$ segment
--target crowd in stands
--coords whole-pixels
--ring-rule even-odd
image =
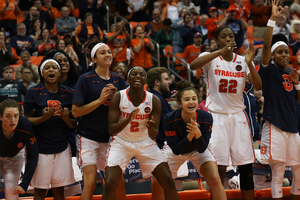
[[[182,107],[184,91],[178,82],[191,76],[191,81],[188,85],[191,99],[197,99],[196,109],[208,112],[215,112],[209,108],[210,103],[206,101],[209,95],[208,86],[209,67],[206,63],[221,63],[217,59],[230,62],[227,58],[231,58],[234,63],[237,57],[241,59],[239,67],[250,66],[255,68],[255,72],[250,70],[244,72],[252,75],[246,80],[243,94],[244,102],[242,106],[249,117],[253,143],[255,147],[259,148],[262,130],[266,120],[264,116],[265,102],[263,88],[257,86],[258,82],[257,72],[268,64],[264,56],[277,59],[267,54],[263,46],[265,33],[272,31],[272,35],[281,34],[286,37],[280,41],[286,41],[289,56],[285,70],[293,74],[300,69],[300,0],[284,0],[166,0],[116,0],[115,8],[122,17],[115,23],[107,24],[107,11],[106,0],[0,0],[0,103],[10,98],[22,105],[21,114],[25,115],[33,126],[37,141],[40,155],[56,154],[65,153],[59,159],[69,158],[65,150],[72,150],[72,156],[76,156],[76,151],[85,149],[79,162],[83,170],[84,182],[83,197],[89,197],[93,194],[96,182],[95,175],[97,168],[105,171],[105,151],[110,141],[108,133],[111,125],[108,106],[113,94],[130,86],[138,88],[130,75],[145,77],[145,89],[158,97],[162,105],[160,123],[155,125],[158,136],[154,138],[159,148],[163,149],[167,139],[164,130],[164,117],[170,112],[181,109],[185,115],[189,112]],[[38,199],[46,196],[47,183],[39,185],[39,176],[43,176],[43,170],[38,168],[32,183],[39,189],[35,190]],[[67,169],[66,180],[62,185],[53,183],[54,195],[62,197],[63,187],[74,181]],[[118,193],[117,199],[124,199],[124,181],[121,177],[120,183],[111,185]],[[54,139],[50,137],[55,122],[62,135]],[[204,152],[186,145],[187,151],[181,150],[171,155],[189,153],[193,150]],[[300,107],[295,100],[297,119],[300,127]],[[222,82],[224,89],[231,88],[236,82]],[[229,37],[233,40],[230,47],[226,47],[222,42]],[[18,194],[23,194],[28,187],[28,183],[21,186],[24,191],[18,188]],[[153,195],[161,194],[162,188],[155,186]],[[274,22],[273,29],[268,29],[271,15]],[[199,138],[196,134],[188,137],[190,142]],[[220,180],[205,174],[210,180],[223,181],[222,174]],[[248,170],[239,166],[240,172],[250,174]],[[173,192],[172,188],[162,185],[164,190]],[[203,129],[209,137],[214,131]],[[15,107],[14,102],[4,102],[8,106]],[[180,60],[190,65],[193,70],[188,69]],[[41,137],[43,129],[47,129],[46,137]],[[97,160],[98,154],[103,154],[102,161]],[[61,165],[57,165],[51,170],[58,171]],[[25,118],[21,118],[23,127],[27,122]],[[199,59],[211,59],[204,64]],[[194,125],[198,120],[185,122]],[[167,53],[180,57],[179,61]],[[5,156],[0,147],[0,158]],[[57,180],[54,175],[46,180]],[[167,56],[171,56],[171,63],[167,62]],[[90,149],[96,153],[89,157]],[[215,168],[210,168],[211,173],[217,172]],[[118,173],[109,168],[108,173]],[[6,113],[0,107],[0,115]],[[167,174],[166,179],[171,178],[172,174]],[[290,81],[296,86],[298,81]],[[116,164],[109,160],[112,167]],[[279,11],[273,11],[281,5]],[[115,125],[118,119],[113,117]],[[171,121],[176,119],[169,115]],[[131,89],[140,93],[139,89]],[[241,165],[234,160],[235,165]],[[42,156],[38,158],[49,159]],[[154,174],[160,175],[161,171]],[[78,146],[78,140],[82,146]]]

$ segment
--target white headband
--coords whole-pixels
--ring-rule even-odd
[[[288,46],[285,42],[281,41],[280,41],[276,42],[276,43],[272,45],[271,49],[271,53],[273,53],[276,48],[281,45],[284,45],[288,47]]]
[[[139,66],[135,66],[133,67],[129,70],[127,74],[127,77],[128,79],[131,72],[134,68],[140,68],[144,70],[146,74],[146,79],[147,77],[147,73],[144,68],[143,68]]]
[[[91,53],[91,58],[93,58],[95,56],[96,52],[99,48],[100,46],[105,45],[107,44],[104,43],[99,43],[97,44],[92,48]],[[93,62],[91,62],[90,65],[93,65]]]
[[[58,67],[60,70],[61,68],[57,61],[53,59],[46,59],[48,60],[44,61],[40,67],[40,71],[42,75],[43,71],[43,69],[46,64],[50,62],[54,62]]]

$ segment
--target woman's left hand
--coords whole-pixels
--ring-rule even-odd
[[[289,75],[290,78],[293,83],[297,85],[298,83],[299,85],[299,75],[298,71],[294,68],[293,68]]]
[[[187,132],[189,133],[193,133],[191,134],[195,135],[195,139],[199,139],[197,138],[201,137],[202,134],[199,128],[200,126],[196,121],[196,120],[191,119],[191,123],[187,123]]]
[[[16,186],[13,190],[13,194],[16,195],[21,194],[25,194],[25,193],[24,189],[20,186]]]
[[[149,121],[148,119],[146,125],[148,129],[154,126],[155,124],[154,116],[151,116],[151,118]]]
[[[63,108],[60,106],[59,105],[59,109],[56,110],[54,114],[54,115],[58,116],[62,119],[64,120],[65,119],[69,118],[69,112],[68,108]]]
[[[245,57],[245,61],[248,63],[252,62],[254,58],[255,52],[254,46],[254,42],[252,41],[249,45],[249,49],[248,49]]]

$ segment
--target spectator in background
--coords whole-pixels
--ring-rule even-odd
[[[206,108],[205,106],[206,102],[207,88],[206,82],[204,82],[204,84],[199,88],[198,97],[199,100],[198,109],[203,110],[207,112],[208,112],[207,106]]]
[[[180,0],[182,1],[178,2],[177,6],[178,12],[184,8],[187,8],[189,12],[194,13],[195,13],[199,14],[200,12],[200,8],[199,6],[195,6],[194,3],[188,0]]]
[[[299,19],[300,17],[300,9],[299,0],[294,0],[294,1],[290,6],[290,12],[294,20],[295,19]]]
[[[126,55],[126,51],[131,41],[131,37],[127,30],[126,31],[125,26],[123,22],[118,22],[115,27],[115,32],[112,32],[108,33],[108,37],[107,44],[113,52],[113,56],[115,57],[115,62],[121,62],[125,63],[126,67],[128,66],[128,63]]]
[[[12,37],[10,42],[12,47],[13,47],[16,51],[19,56],[21,52],[25,50],[31,53],[30,54],[34,53],[37,50],[36,45],[32,37],[26,35],[26,28],[25,24],[21,23],[17,25],[17,35],[13,37]]]
[[[234,4],[231,4],[230,7],[235,10],[236,14],[236,19],[240,20],[243,17],[246,22],[248,21],[247,18],[249,17],[250,13],[249,9],[246,6],[243,1],[244,0],[234,0]]]
[[[29,52],[27,51],[23,51],[20,56],[22,63],[22,65],[18,66],[16,69],[16,74],[15,76],[16,80],[20,80],[21,76],[21,72],[22,68],[26,68],[25,67],[30,69],[32,74],[32,81],[36,83],[40,82],[39,81],[38,67],[37,66],[32,64],[31,61],[31,56]]]
[[[165,52],[162,50],[164,50],[166,46],[172,46],[174,32],[175,31],[171,29],[172,21],[168,18],[166,18],[163,22],[163,28],[157,32],[155,40],[159,45],[160,56],[161,54],[162,56],[161,62],[163,66],[166,66],[166,61],[167,61],[165,56],[163,52]]]
[[[89,71],[93,69],[93,67],[89,65],[92,63],[92,62],[89,55],[91,50],[95,44],[89,41],[83,44],[82,48],[77,45],[75,37],[72,37],[73,46],[74,50],[77,55],[79,59],[79,65],[80,65],[82,69],[82,73],[88,72]]]
[[[149,92],[152,93],[157,96],[160,100],[162,107],[160,119],[163,120],[166,114],[172,111],[172,109],[166,100],[167,95],[170,91],[169,86],[171,85],[171,81],[169,71],[164,67],[156,67],[152,69],[150,69],[147,73],[147,83],[150,90]],[[163,122],[163,121],[160,121],[159,127],[159,131],[158,135],[156,139],[156,142],[159,148],[162,149],[166,140],[166,137],[164,133]],[[157,198],[152,198],[155,199]]]
[[[41,24],[44,24],[44,20],[45,21],[47,25],[45,26],[50,30],[52,30],[54,26],[55,21],[51,16],[49,13],[49,12],[42,10],[42,1],[40,0],[34,0],[34,4],[33,4],[37,9],[37,10],[39,13],[40,18],[41,22]]]
[[[200,8],[200,15],[204,14],[209,15],[210,9],[211,7],[215,7],[216,9],[220,8],[220,7],[222,4],[222,0],[211,0],[207,1],[201,0],[193,0],[193,1],[196,6],[200,6],[201,10]]]
[[[192,19],[192,14],[188,13],[183,16],[184,24],[184,25],[179,28],[179,32],[181,37],[183,41],[183,46],[184,48],[194,43],[193,38],[194,34],[201,31],[199,29],[196,25],[193,24]]]
[[[183,16],[187,14],[188,12],[189,11],[185,8],[183,8],[179,13],[179,18],[173,21],[173,22],[172,26],[171,26],[174,31],[173,38],[172,47],[173,45],[173,53],[182,53],[184,51],[183,42],[179,32],[179,28],[184,25],[184,23]]]
[[[55,49],[55,41],[51,39],[51,34],[49,30],[47,29],[43,29],[41,35],[41,39],[38,40],[36,44],[38,48],[38,56],[43,56],[49,52],[50,51],[54,49]]]
[[[124,0],[125,2],[128,6],[127,11],[132,14],[130,19],[129,19],[130,21],[139,22],[148,21],[148,17],[146,12],[147,0]]]
[[[57,19],[56,20],[56,29],[59,36],[64,36],[66,34],[72,34],[72,30],[73,32],[77,26],[78,25],[76,20],[75,17],[73,17],[69,16],[69,11],[68,7],[65,6],[61,8],[61,15],[63,16]]]
[[[115,72],[123,76],[124,77],[126,76],[127,68],[124,62],[118,62],[117,64],[116,62],[115,68],[114,66],[113,72]]]
[[[209,12],[210,18],[206,20],[206,27],[208,31],[208,39],[216,38],[215,37],[214,35],[217,28],[223,25],[225,25],[227,18],[226,14],[225,16],[222,20],[220,16],[218,16],[218,9],[215,7],[211,7],[209,10]]]
[[[251,9],[250,11],[253,18],[253,37],[256,38],[263,38],[266,27],[267,22],[269,18],[271,15],[272,8],[270,4],[270,0],[266,0],[265,4],[263,4],[263,0],[254,0],[254,2],[256,3],[251,5]]]
[[[74,61],[75,65],[76,66],[79,73],[83,72],[82,71],[82,68],[80,67],[78,63],[79,61],[78,57],[76,53],[73,48],[72,38],[70,37],[73,37],[69,35],[65,35],[63,39],[65,42],[65,46],[66,46],[63,51],[66,52],[67,55]]]
[[[162,15],[161,20],[164,20],[165,18],[169,18],[173,21],[179,17],[179,12],[177,8],[177,5],[180,0],[162,0],[161,5],[162,11]]]
[[[49,13],[45,11],[41,10],[41,8],[42,4],[40,0],[35,0],[34,2],[34,6],[31,7],[29,13],[23,21],[23,22],[26,26],[26,28],[29,32],[31,28],[31,32],[32,31],[31,26],[33,22],[34,19],[38,18],[40,21],[40,29],[45,28],[46,28],[49,30],[53,29],[54,23]]]
[[[41,9],[49,13],[52,18],[54,21],[58,18],[62,16],[61,15],[57,8],[53,7],[52,4],[52,0],[43,0],[44,4],[45,5],[41,7]]]
[[[207,34],[208,32],[207,28],[206,27],[206,22],[209,17],[207,16],[209,15],[203,14],[200,17],[200,23],[201,23],[199,27],[200,32],[203,38],[202,39],[202,43],[207,45],[209,43]]]
[[[289,45],[292,49],[293,51],[292,55],[296,55],[300,48],[300,20],[294,19],[296,20],[293,20],[291,25],[289,37]]]
[[[213,38],[209,40],[209,45],[211,49],[211,53],[212,52],[218,49],[218,44],[217,46],[216,40],[217,39]]]
[[[0,73],[2,73],[2,71],[3,67],[8,66],[11,64],[13,64],[14,60],[10,44],[6,44],[6,38],[5,33],[4,31],[0,31]]]
[[[153,40],[155,40],[156,34],[158,31],[162,29],[163,25],[163,23],[161,19],[161,14],[159,9],[154,9],[152,15],[153,21],[149,22],[145,27],[145,31],[148,32],[149,32],[150,29],[151,31],[150,38]]]
[[[36,83],[34,82],[32,82],[32,74],[30,69],[26,67],[25,67],[21,69],[21,81],[27,89],[32,87],[36,85]]]
[[[80,24],[82,25],[77,26],[75,34],[77,43],[80,45],[84,44],[85,42],[89,40],[89,38],[93,35],[97,35],[99,39],[101,39],[103,38],[103,34],[101,30],[97,24],[93,23],[93,13],[89,12],[87,12],[84,16],[84,23]]]
[[[293,17],[291,15],[290,10],[288,5],[285,5],[283,9],[283,14],[285,15],[286,19],[286,23],[290,25],[291,24],[291,20],[293,20]]]
[[[231,5],[227,10],[228,18],[227,16],[226,25],[228,25],[233,30],[236,44],[237,45],[235,50],[234,51],[240,55],[245,54],[245,50],[243,45],[244,39],[244,31],[247,30],[248,26],[247,22],[246,22],[242,16],[244,16],[243,11],[239,12],[240,15],[240,19],[237,19],[237,14],[236,9],[235,7]]]
[[[9,32],[11,36],[16,36],[17,34],[16,25],[17,27],[17,16],[20,12],[20,10],[18,6],[20,0],[1,0],[0,3],[0,27],[3,27],[5,31]]]
[[[198,32],[194,34],[193,39],[194,43],[190,45],[187,46],[184,51],[182,58],[186,60],[187,63],[191,64],[193,60],[194,60],[199,56],[201,52],[202,36],[200,32]],[[200,68],[196,70],[196,79],[199,80],[201,75],[203,72],[202,68]]]
[[[202,45],[201,48],[201,52],[211,52],[211,49],[209,45]]]
[[[64,51],[64,50],[66,46],[65,41],[62,39],[57,39],[55,44],[55,48],[56,50],[60,50]]]
[[[77,7],[76,9],[72,1],[73,0],[67,0],[66,4],[64,4],[68,7],[69,11],[69,15],[70,15],[76,18],[76,19],[79,18],[79,10]]]
[[[103,0],[81,0],[80,3],[79,12],[80,10],[80,15],[81,19],[85,19],[86,18],[85,16],[88,12],[92,13],[92,16],[93,22],[99,26],[101,30],[106,30],[105,24],[104,17],[107,13],[107,9],[105,4],[104,4]]]
[[[154,51],[154,46],[151,40],[152,39],[149,39],[151,33],[151,29],[148,33],[144,32],[143,31],[142,27],[138,26],[136,26],[133,30],[134,37],[131,41],[131,46],[133,50],[134,54],[134,58],[132,62],[132,66],[140,66],[144,68],[147,72],[153,66],[151,58],[151,52]]]
[[[18,102],[22,102],[22,95],[26,96],[25,95],[27,91],[26,87],[19,81],[13,80],[14,73],[14,69],[9,66],[7,66],[3,68],[3,72],[2,73],[3,79],[0,80],[0,102],[1,102],[6,99],[12,99]]]
[[[34,42],[36,43],[41,35],[41,26],[40,19],[38,18],[34,18],[36,19],[33,19],[30,26],[30,30],[28,31],[28,35],[33,38]],[[43,27],[43,28],[44,29],[46,26]]]
[[[279,15],[276,19],[275,27],[273,29],[273,35],[279,33],[284,35],[288,38],[289,36],[290,26],[291,25],[287,24],[286,20],[286,16],[283,14]]]

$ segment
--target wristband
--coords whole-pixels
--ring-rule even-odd
[[[269,18],[267,25],[269,27],[270,27],[274,28],[275,26],[275,21],[274,21],[270,19]]]
[[[300,83],[294,85],[296,90],[300,90]]]

